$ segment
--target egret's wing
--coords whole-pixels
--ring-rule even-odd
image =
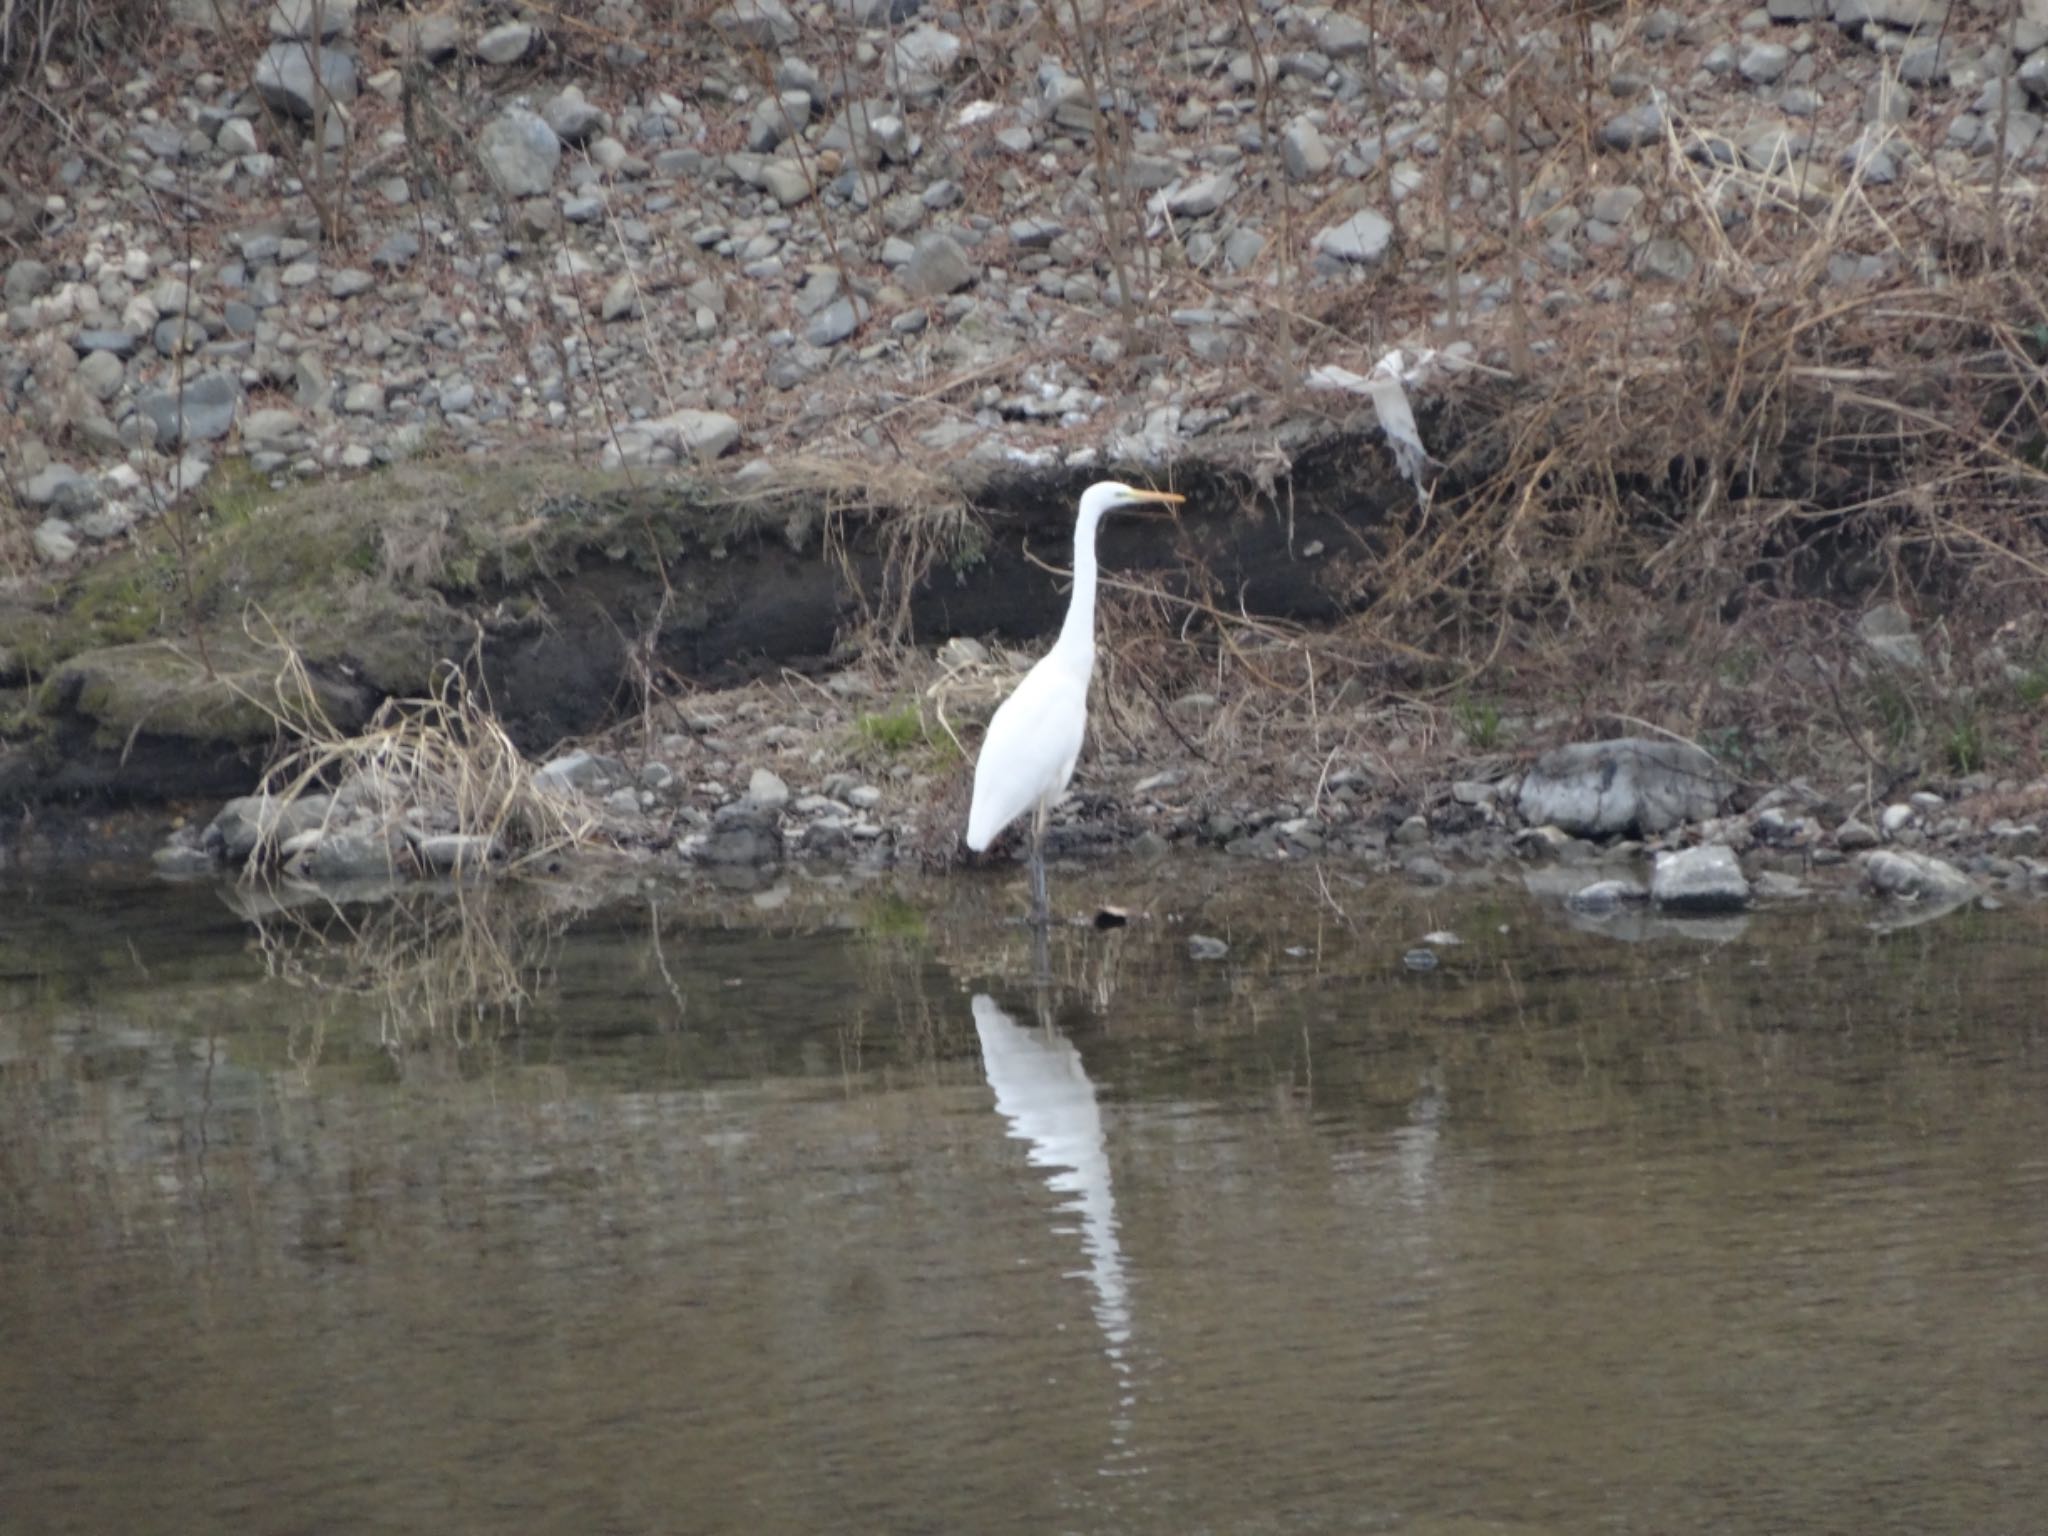
[[[1056,798],[1070,777],[1085,733],[1087,677],[1040,661],[992,717],[977,762],[966,844],[977,852],[985,850],[1002,829],[1043,800]]]

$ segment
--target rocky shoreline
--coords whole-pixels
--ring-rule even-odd
[[[1713,174],[1809,210],[1847,194],[1885,223],[1931,186],[2001,190],[2027,207],[2047,157],[2048,11],[2027,0],[2018,19],[1957,0],[1770,0],[1764,7],[1654,8],[1516,36],[1444,34],[1446,18],[1299,5],[1194,11],[1171,23],[1106,7],[1084,37],[1027,2],[959,12],[910,0],[736,0],[679,29],[622,0],[552,20],[459,3],[420,15],[340,0],[183,1],[147,68],[42,81],[49,147],[0,202],[7,340],[0,431],[21,562],[59,569],[121,539],[235,459],[272,483],[366,470],[426,452],[480,455],[543,442],[578,460],[655,466],[792,451],[1048,465],[1117,461],[1164,471],[1220,430],[1288,432],[1365,406],[1301,388],[1325,364],[1361,370],[1385,349],[1463,335],[1516,371],[1622,323],[1645,356],[1679,347],[1717,239],[1690,200]],[[1814,276],[1845,294],[1910,273],[1920,254],[1841,245]],[[1530,184],[1502,150],[1519,133]]]

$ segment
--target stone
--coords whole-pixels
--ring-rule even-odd
[[[339,270],[329,275],[328,288],[330,296],[338,300],[345,300],[370,291],[375,285],[375,278],[369,273],[360,269],[348,268]]]
[[[506,108],[485,127],[479,141],[479,153],[487,173],[500,193],[508,197],[536,196],[548,191],[561,161],[562,143],[548,123],[531,109],[517,105]]]
[[[1679,237],[1665,236],[1646,241],[1635,251],[1630,266],[1640,277],[1674,283],[1685,282],[1697,270],[1697,257],[1690,246]]]
[[[792,207],[808,199],[813,191],[812,183],[803,166],[797,162],[784,160],[771,160],[762,164],[759,175],[762,186],[782,207]]]
[[[49,518],[42,521],[32,532],[31,543],[38,557],[47,563],[54,564],[66,563],[76,557],[79,551],[79,544],[73,527],[63,519]]]
[[[899,89],[908,89],[920,84],[933,86],[954,72],[961,56],[963,45],[959,36],[940,27],[921,23],[908,31],[895,43],[890,55],[892,76]]]
[[[257,153],[260,146],[253,126],[246,118],[232,117],[223,122],[215,137],[215,147],[225,154],[237,157]]]
[[[601,320],[608,322],[638,315],[641,310],[638,284],[631,273],[622,273],[611,282],[601,299],[599,311]]]
[[[431,63],[445,62],[456,54],[460,46],[461,30],[459,19],[448,11],[438,11],[421,16],[400,18],[386,33],[386,43],[391,52],[402,57],[416,57]]]
[[[245,445],[263,445],[274,446],[300,432],[300,425],[297,415],[291,410],[272,407],[249,412],[243,419],[241,425],[241,437]]]
[[[602,787],[611,780],[610,769],[604,760],[585,750],[578,749],[552,759],[535,771],[533,781],[535,789],[543,793],[558,794],[593,791]]]
[[[117,394],[125,381],[125,369],[120,359],[108,350],[90,352],[81,362],[74,375],[79,383],[94,400],[104,403]]]
[[[1719,843],[1660,853],[1654,863],[1651,882],[1651,899],[1662,909],[1673,912],[1712,913],[1739,911],[1750,905],[1750,886],[1731,848]]]
[[[271,0],[266,10],[268,32],[273,38],[291,41],[314,39],[324,42],[347,34],[353,28],[356,7],[355,0]]]
[[[369,880],[388,880],[398,871],[392,838],[381,830],[363,825],[314,832],[286,843],[286,865],[294,877],[315,882],[339,883]]]
[[[159,388],[145,392],[136,400],[137,410],[155,428],[155,442],[160,446],[215,440],[225,435],[232,425],[242,397],[239,381],[231,374],[216,372],[199,375],[186,381],[181,397],[176,388]]]
[[[1887,664],[1906,671],[1925,671],[1929,665],[1925,650],[1915,632],[1911,619],[1897,603],[1885,602],[1876,605],[1862,615],[1857,624],[1858,638],[1869,651]]]
[[[1237,188],[1234,173],[1224,171],[1201,176],[1168,189],[1165,194],[1165,204],[1169,213],[1180,218],[1201,218],[1217,212],[1230,198]]]
[[[57,511],[70,513],[86,510],[99,502],[98,494],[91,481],[68,464],[52,463],[31,475],[22,487],[22,498],[32,507],[54,507]]]
[[[1230,946],[1226,941],[1212,936],[1196,934],[1190,936],[1185,943],[1190,959],[1200,962],[1220,961],[1228,956]]]
[[[389,271],[403,269],[418,255],[420,244],[418,235],[411,231],[397,231],[383,240],[373,252],[370,259],[372,266]]]
[[[1541,756],[1525,778],[1518,797],[1519,814],[1531,826],[1554,825],[1571,834],[1604,837],[1625,832],[1651,836],[1688,821],[1701,821],[1715,815],[1736,786],[1708,753],[1690,744],[1651,738],[1621,738],[1558,748]]]
[[[1639,104],[1608,119],[1601,129],[1600,140],[1605,147],[1616,150],[1632,150],[1662,139],[1666,131],[1666,116],[1664,107],[1654,99]]]
[[[864,27],[877,27],[899,24],[917,14],[921,7],[922,0],[835,0],[835,4],[858,25]]]
[[[1902,849],[1879,849],[1864,854],[1862,864],[1863,882],[1873,893],[1898,899],[1921,901],[1946,906],[1966,900],[1977,893],[1976,883],[1954,866],[1934,856]]]
[[[302,121],[313,121],[318,94],[344,105],[355,100],[358,90],[358,78],[354,58],[340,50],[298,42],[280,42],[271,44],[259,58],[254,75],[254,87],[265,103]]]
[[[53,269],[47,264],[34,258],[22,257],[10,263],[4,281],[4,298],[9,306],[26,304],[48,292],[55,280]]]
[[[770,769],[756,768],[750,776],[746,799],[764,811],[779,811],[790,803],[791,792],[786,782]]]
[[[804,329],[804,338],[807,344],[820,348],[833,346],[853,335],[867,315],[867,305],[859,300],[842,296],[827,305],[810,318]]]
[[[952,236],[939,232],[932,232],[919,237],[910,259],[900,270],[898,277],[903,287],[915,296],[942,296],[966,287],[975,280],[975,267],[964,248]]]
[[[1340,223],[1326,227],[1315,236],[1313,243],[1318,250],[1337,260],[1375,266],[1384,259],[1390,247],[1394,231],[1391,221],[1371,210],[1362,210]]]
[[[1647,901],[1650,892],[1637,882],[1621,879],[1605,879],[1579,888],[1566,897],[1566,905],[1576,912],[1597,916],[1612,913],[1624,906]]]
[[[534,48],[540,36],[537,28],[527,23],[511,21],[490,28],[480,35],[475,44],[475,55],[486,63],[502,67],[513,65],[523,60]]]
[[[343,395],[341,409],[345,414],[372,416],[381,416],[384,412],[386,403],[384,387],[378,382],[365,380],[349,385]]]
[[[705,863],[732,866],[760,866],[780,862],[783,854],[783,843],[776,810],[761,807],[750,800],[742,800],[721,808],[714,816],[713,827],[697,855]]]
[[[1827,0],[1766,0],[1766,13],[1770,21],[1784,23],[1817,19],[1826,14]]]
[[[733,449],[743,435],[738,421],[726,413],[685,408],[663,418],[632,423],[620,428],[603,453],[603,467],[714,459]]]
[[[800,31],[797,21],[783,0],[731,0],[712,14],[710,21],[712,28],[733,40],[763,48],[783,48],[797,41]]]
[[[1366,52],[1374,46],[1374,34],[1362,19],[1334,10],[1323,13],[1315,28],[1316,45],[1319,51],[1334,60],[1346,59]]]
[[[772,152],[793,135],[801,132],[810,120],[813,99],[802,91],[784,91],[773,97],[765,97],[756,104],[749,117],[745,143],[750,152],[766,154]]]
[[[1296,181],[1313,180],[1326,172],[1332,161],[1332,152],[1315,123],[1304,117],[1294,119],[1282,132],[1279,149],[1283,169],[1289,178]]]
[[[580,88],[570,86],[549,99],[542,108],[542,116],[564,145],[580,146],[609,126],[608,114],[585,100]]]
[[[1624,185],[1603,188],[1594,194],[1591,203],[1591,218],[1618,228],[1628,223],[1644,200],[1644,193],[1637,187]]]
[[[1752,45],[1743,52],[1738,68],[1743,77],[1754,84],[1764,85],[1773,84],[1783,77],[1791,63],[1792,55],[1788,47],[1778,43],[1760,42]]]
[[[274,796],[254,795],[230,799],[201,833],[200,847],[229,865],[243,865],[266,841],[274,848],[290,840],[318,830],[328,821],[333,800],[325,793],[311,793],[286,801]]]
[[[1878,832],[1861,821],[1851,817],[1840,824],[1834,834],[1835,845],[1845,853],[1863,851],[1877,846],[1880,840]]]
[[[124,360],[133,356],[137,349],[138,339],[132,331],[99,329],[82,329],[72,337],[72,348],[81,354],[104,352]]]
[[[489,835],[444,833],[422,836],[412,844],[424,871],[436,874],[480,873],[505,860],[505,849]]]

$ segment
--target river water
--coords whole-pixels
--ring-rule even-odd
[[[1605,932],[1507,884],[1425,896],[1316,874],[1193,863],[1062,874],[1054,893],[1070,911],[1122,899],[1130,926],[1056,932],[1041,977],[1012,911],[1022,888],[986,878],[591,899],[531,891],[251,921],[249,898],[205,886],[16,880],[0,904],[0,1528],[10,1532],[804,1532],[2023,1533],[2048,1521],[2048,906],[1969,912],[1880,932],[1868,907],[1828,903],[1704,929]],[[1426,970],[1403,961],[1428,933],[1456,934]],[[1194,934],[1225,941],[1222,959],[1193,958]]]

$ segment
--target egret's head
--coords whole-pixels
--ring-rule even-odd
[[[1093,520],[1110,511],[1121,507],[1150,504],[1172,507],[1181,503],[1185,498],[1175,493],[1139,489],[1119,482],[1100,482],[1089,487],[1081,497],[1080,514],[1083,520]]]

